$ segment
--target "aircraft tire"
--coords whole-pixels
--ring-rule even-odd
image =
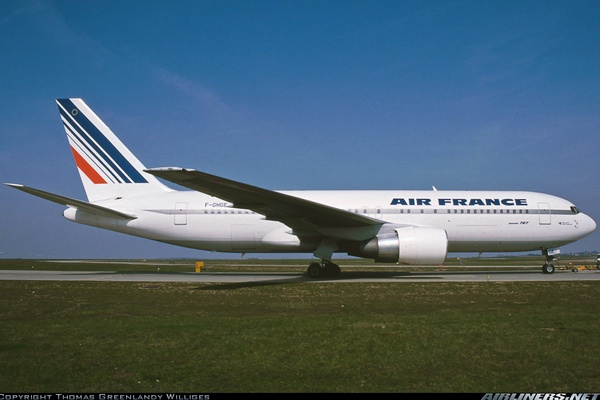
[[[542,272],[547,274],[551,274],[554,273],[555,268],[554,267],[552,264],[548,263],[546,263],[542,268]]]
[[[321,266],[317,263],[312,263],[308,266],[307,271],[307,276],[314,279],[318,278],[321,276],[322,270]]]
[[[333,263],[329,263],[326,268],[326,272],[328,277],[333,278],[338,278],[341,274],[341,270],[339,266],[339,265]]]

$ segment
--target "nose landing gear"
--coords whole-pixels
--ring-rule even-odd
[[[547,274],[551,274],[554,273],[555,269],[554,265],[549,261],[548,261],[543,265],[542,270],[542,272]]]
[[[546,261],[542,268],[542,272],[546,274],[550,274],[554,273],[555,269],[554,264],[553,266],[552,262],[557,260],[557,259],[554,254],[559,254],[561,250],[555,249],[549,252],[549,249],[542,249],[542,254],[546,257]]]

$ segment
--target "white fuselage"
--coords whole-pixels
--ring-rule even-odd
[[[587,235],[595,229],[596,224],[590,217],[578,211],[572,203],[559,197],[535,192],[477,191],[391,191],[281,191],[283,193],[370,217],[393,225],[441,228],[446,231],[448,239],[448,252],[505,252],[527,251],[553,248],[573,242]],[[288,227],[281,222],[266,220],[264,216],[248,210],[232,208],[230,203],[198,192],[188,191],[170,191],[154,196],[132,197],[95,203],[109,208],[136,215],[137,219],[129,220],[101,217],[70,208],[64,214],[66,218],[77,222],[164,242],[197,249],[224,252],[313,252],[319,244],[306,239],[302,240]],[[337,228],[334,236],[356,241],[370,238],[378,232],[353,232],[352,228],[342,230]],[[328,235],[327,228],[321,228],[321,234]]]

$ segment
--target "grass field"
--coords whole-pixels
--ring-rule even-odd
[[[211,393],[234,392],[595,392],[599,391],[600,282],[373,283],[317,282],[278,284],[228,284],[0,281],[0,392],[188,392]],[[45,263],[30,265],[32,260],[21,260],[20,268],[44,268]],[[129,268],[132,264],[108,263],[105,268]],[[180,263],[171,268],[187,268],[194,263]],[[224,262],[222,268],[234,268],[231,262]],[[159,268],[148,260],[146,268]],[[11,268],[2,261],[0,268]]]

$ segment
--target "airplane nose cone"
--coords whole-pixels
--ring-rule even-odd
[[[597,226],[595,221],[590,217],[589,216],[584,214],[583,217],[580,222],[580,225],[582,229],[585,233],[585,235],[592,234],[590,233],[594,232]]]

